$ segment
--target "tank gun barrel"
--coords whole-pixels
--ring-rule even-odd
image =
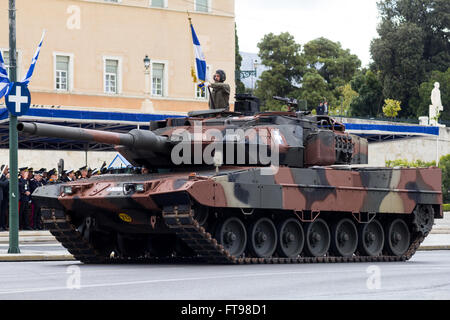
[[[95,142],[116,145],[121,145],[135,149],[146,149],[157,152],[164,153],[170,153],[172,144],[167,137],[159,136],[148,130],[142,130],[134,129],[127,133],[106,132],[98,130],[78,128],[56,125],[32,122],[30,123],[20,122],[17,126],[18,132],[37,136],[58,138],[72,140],[91,142]]]

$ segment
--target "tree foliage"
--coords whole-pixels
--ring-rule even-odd
[[[304,72],[305,62],[301,55],[301,45],[296,43],[293,36],[286,32],[279,35],[271,33],[267,34],[258,44],[260,58],[263,65],[269,67],[269,70],[264,71],[257,83],[257,87],[254,94],[266,105],[266,109],[279,109],[280,103],[272,101],[272,97],[276,95],[278,96],[296,98],[298,97],[299,83]]]
[[[303,52],[301,45],[295,42],[294,37],[287,32],[276,35],[272,33],[266,35],[258,45],[260,51],[259,55],[262,60],[262,64],[268,66],[269,70],[263,72],[257,84],[256,94],[264,103],[266,109],[279,110],[280,104],[272,100],[272,96],[276,95],[280,96],[306,100],[309,109],[314,109],[322,100],[327,100],[332,108],[338,106],[342,92],[342,87],[349,82],[362,63],[356,55],[351,54],[349,50],[344,50],[339,42],[334,42],[324,38],[319,38],[311,41],[304,45]]]
[[[391,99],[385,99],[384,101],[385,103],[383,107],[383,114],[387,117],[391,118],[395,118],[398,114],[398,113],[401,109],[401,102],[397,100]]]
[[[450,1],[446,0],[385,0],[378,3],[378,6],[382,20],[377,29],[379,36],[371,42],[371,52],[375,68],[380,71],[379,78],[383,87],[383,93],[385,97],[390,97],[403,102],[404,107],[400,113],[401,116],[417,116],[420,98],[419,91],[420,84],[425,80],[432,71],[445,71],[450,65],[450,43],[449,39],[450,17]]]
[[[236,93],[243,93],[245,92],[245,88],[244,84],[240,79],[240,74],[242,61],[242,57],[239,52],[239,43],[236,24],[235,25],[235,74],[235,79]]]
[[[322,37],[306,43],[304,49],[304,55],[309,70],[317,70],[319,74],[327,83],[327,90],[332,93],[338,101],[339,93],[336,89],[341,86],[343,86],[350,81],[358,69],[361,65],[361,62],[357,56],[350,53],[348,49],[344,50],[339,42],[334,42]]]
[[[449,194],[450,186],[450,154],[440,157],[439,166],[442,170],[442,191],[444,200],[446,203],[450,203],[450,192]]]
[[[341,100],[339,105],[332,106],[330,109],[330,115],[339,115],[346,116],[350,115],[350,108],[352,101],[360,95],[357,92],[353,90],[350,84],[350,81],[343,86],[338,87],[336,88],[340,95],[341,96]]]
[[[350,83],[353,90],[359,94],[352,101],[350,105],[350,111],[351,115],[356,116],[367,116],[374,117],[380,114],[382,110],[383,95],[382,92],[382,86],[376,74],[372,70],[368,70],[364,73],[361,73],[355,76]]]

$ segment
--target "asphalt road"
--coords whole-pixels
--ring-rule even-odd
[[[364,299],[450,299],[450,251],[419,251],[410,261],[390,263],[307,264],[303,265],[245,265],[241,266],[203,265],[85,265],[74,261],[52,262],[0,262],[0,300],[16,299],[21,300],[46,299],[85,299],[90,300],[109,299],[192,300],[245,300]]]

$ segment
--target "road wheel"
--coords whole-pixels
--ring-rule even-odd
[[[282,257],[295,258],[300,254],[303,249],[305,240],[304,239],[304,232],[302,227],[299,221],[293,218],[291,218],[282,221],[278,226],[278,245],[277,250],[278,254]]]
[[[378,220],[372,220],[371,222],[364,224],[360,224],[358,232],[359,236],[358,250],[362,256],[378,256],[382,251],[384,244],[384,234],[382,226]]]
[[[405,253],[408,248],[410,244],[410,232],[406,223],[401,219],[396,219],[387,225],[385,233],[386,239],[385,246],[386,250],[390,255],[399,256]]]
[[[314,222],[308,223],[304,225],[305,237],[305,251],[308,256],[315,257],[319,257],[325,255],[329,249],[330,245],[330,232],[327,223],[322,219],[316,219]]]
[[[355,251],[357,247],[358,243],[358,235],[356,227],[351,220],[346,218],[338,221],[332,226],[331,235],[331,248],[334,255],[345,257],[351,257]]]
[[[247,239],[247,235],[245,227],[243,223],[239,218],[235,217],[231,217],[226,219],[219,223],[217,231],[216,236],[217,241],[233,256],[237,257],[243,254],[246,247]]]
[[[275,251],[277,247],[277,231],[274,224],[270,219],[266,218],[261,218],[251,224],[249,230],[249,238],[248,247],[250,252],[256,257],[262,258],[271,257]]]

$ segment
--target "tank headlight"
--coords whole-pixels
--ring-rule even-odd
[[[70,195],[74,192],[73,191],[71,186],[64,186],[63,189],[63,193],[66,194]]]
[[[144,184],[136,184],[135,190],[137,191],[135,192],[143,192],[145,191],[145,187]]]

